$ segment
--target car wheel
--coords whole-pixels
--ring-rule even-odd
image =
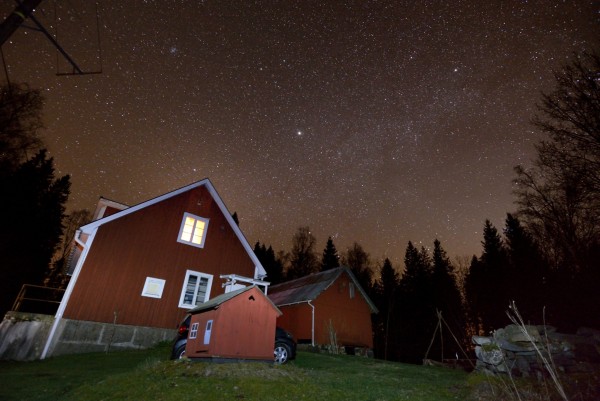
[[[184,344],[179,347],[179,349],[178,347],[174,355],[175,357],[175,359],[181,359],[185,356],[186,344]]]
[[[291,352],[290,347],[286,344],[282,342],[279,342],[275,344],[274,353],[274,362],[277,364],[285,364],[288,360],[291,354]]]

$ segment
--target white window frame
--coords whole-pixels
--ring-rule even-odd
[[[191,276],[197,276],[200,280],[204,278],[207,279],[207,284],[205,296],[203,300],[198,303],[204,303],[210,299],[210,293],[213,279],[213,275],[208,274],[190,270],[187,270],[183,285],[179,303],[179,308],[191,309],[197,306],[198,286],[199,282],[196,283],[194,290],[193,297],[191,303],[186,303],[185,300],[186,294],[188,290],[188,283]]]
[[[205,243],[209,223],[209,219],[194,215],[190,213],[185,212],[183,216],[180,228],[177,239],[177,242],[196,247],[203,248]],[[187,218],[191,218],[195,220],[193,230],[195,230],[196,225],[198,221],[202,221],[205,224],[203,233],[199,244],[189,241],[182,239],[182,234],[183,234],[186,221]],[[192,233],[192,239],[193,237],[193,231]]]
[[[189,334],[189,338],[191,339],[195,339],[197,336],[198,329],[199,327],[199,323],[193,323],[191,326]]]
[[[162,295],[166,281],[164,279],[160,279],[152,277],[147,277],[141,295],[145,297],[158,298],[158,299],[162,298]]]

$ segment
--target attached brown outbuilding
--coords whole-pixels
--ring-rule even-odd
[[[277,318],[282,312],[255,285],[220,295],[189,311],[191,315],[190,326],[186,350],[186,356],[192,359],[202,358],[216,360],[258,360],[272,362]]]
[[[330,344],[334,332],[337,345],[352,348],[356,347],[371,349],[373,345],[373,335],[371,319],[371,314],[378,313],[377,309],[348,267],[339,267],[269,287],[268,295],[272,302],[280,308],[283,315],[278,321],[278,325],[293,334],[299,343],[312,343],[312,345],[323,345]]]

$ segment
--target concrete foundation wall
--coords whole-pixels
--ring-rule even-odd
[[[153,346],[160,342],[174,340],[176,333],[176,329],[166,329],[123,325],[61,319],[49,351],[49,356],[53,356],[76,353],[101,352],[129,349],[141,349]]]
[[[51,327],[54,320],[54,316],[10,311],[5,315],[4,319],[0,324],[0,360],[8,360],[29,361],[39,359],[44,347]]]
[[[47,357],[69,354],[95,352],[105,352],[129,349],[141,349],[153,346],[160,342],[174,340],[176,329],[168,329],[122,325],[105,323],[61,319],[55,332]],[[54,316],[9,312],[0,326],[0,360],[18,360],[22,361],[39,359],[44,347],[54,320]]]

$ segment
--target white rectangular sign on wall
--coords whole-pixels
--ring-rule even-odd
[[[151,277],[147,277],[141,296],[156,298],[161,298],[164,287],[166,280]]]

